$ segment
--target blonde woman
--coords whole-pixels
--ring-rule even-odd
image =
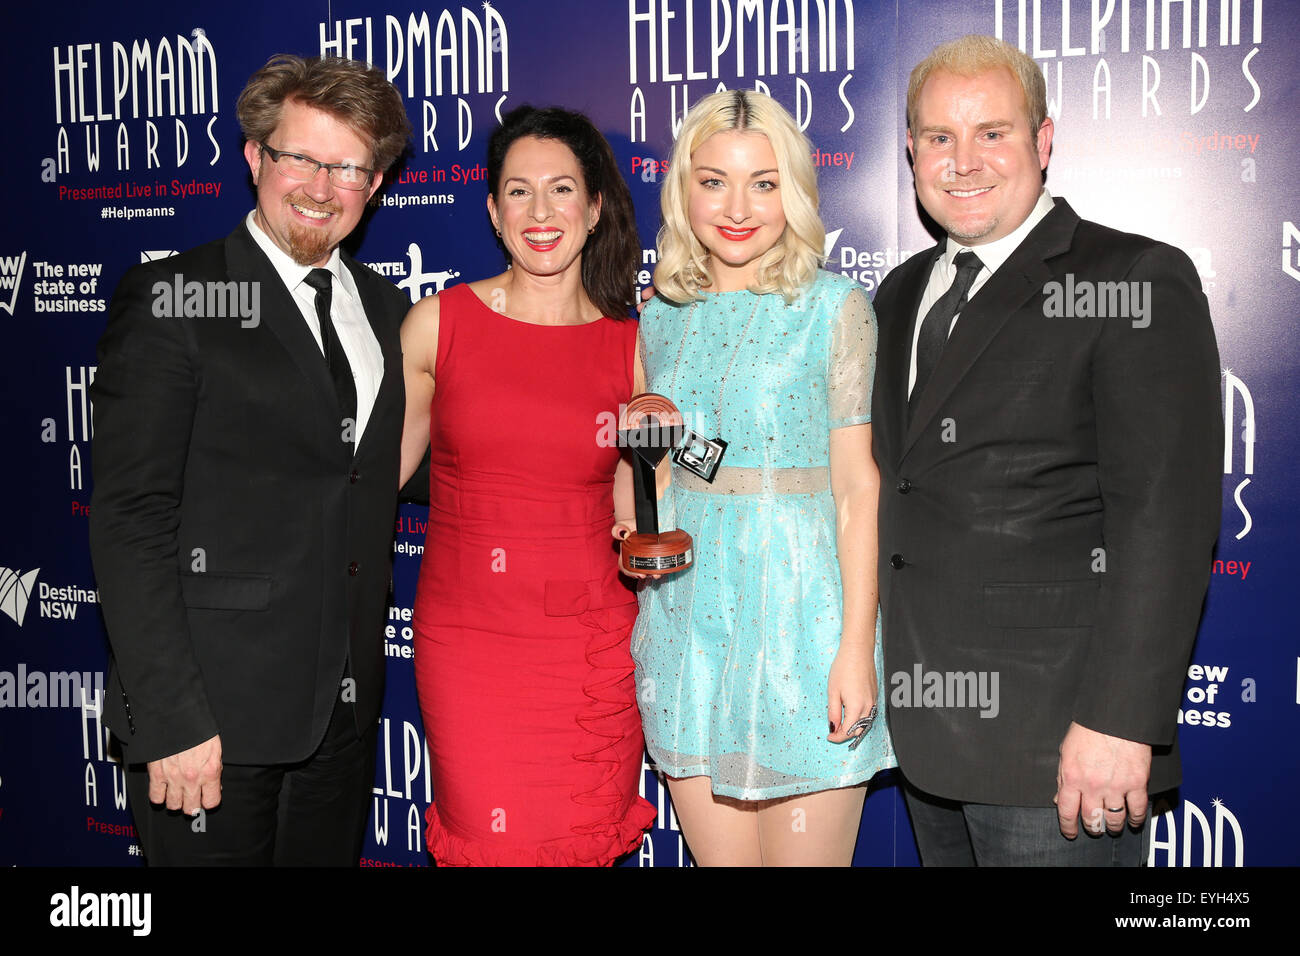
[[[783,108],[762,94],[735,90],[708,95],[691,110],[676,143],[664,187],[655,298],[644,311],[641,333],[649,390],[668,396],[681,408],[690,431],[675,458],[661,526],[683,528],[695,536],[694,566],[644,586],[632,646],[648,749],[667,781],[686,842],[700,865],[849,865],[868,779],[895,763],[877,693],[881,663],[876,590],[876,510],[879,478],[871,455],[870,395],[876,337],[870,304],[856,283],[821,269],[824,234],[809,143]]]

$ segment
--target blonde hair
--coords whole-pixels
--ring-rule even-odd
[[[910,73],[906,107],[908,128],[914,138],[918,138],[917,105],[922,88],[931,74],[936,71],[946,71],[962,77],[973,77],[992,69],[1007,68],[1021,87],[1032,134],[1036,134],[1047,118],[1046,85],[1040,69],[1028,55],[1016,47],[992,36],[971,34],[937,47]]]
[[[716,92],[700,100],[690,111],[675,142],[661,194],[662,226],[657,236],[658,262],[654,274],[654,288],[668,300],[681,303],[699,298],[700,289],[713,284],[709,252],[691,230],[688,211],[692,154],[713,134],[730,131],[765,134],[775,154],[780,181],[779,193],[787,225],[780,239],[759,259],[753,293],[780,293],[790,303],[812,282],[825,257],[823,252],[825,229],[818,212],[818,190],[810,143],[784,108],[768,95],[742,90]]]

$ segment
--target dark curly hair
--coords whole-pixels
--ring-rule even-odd
[[[555,107],[541,108],[523,105],[508,112],[489,139],[487,163],[489,189],[498,200],[502,169],[509,147],[520,138],[529,136],[560,141],[568,147],[578,161],[588,194],[602,197],[601,216],[583,250],[581,275],[584,291],[604,316],[626,319],[634,301],[634,278],[641,250],[629,188],[619,171],[613,151],[604,137],[584,114]]]

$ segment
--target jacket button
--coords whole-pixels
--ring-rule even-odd
[[[912,484],[910,480],[911,479],[903,478],[899,480],[896,487],[899,494],[908,494],[912,488]]]
[[[351,576],[356,576],[359,572],[359,566],[357,562],[353,561],[348,566],[348,574]]]
[[[349,475],[349,483],[354,484],[359,480],[359,472],[353,468]]]
[[[895,553],[890,557],[889,562],[892,567],[897,570],[901,569],[905,566],[905,562],[901,554]]]

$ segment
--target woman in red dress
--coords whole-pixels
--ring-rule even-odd
[[[404,483],[431,446],[429,524],[415,604],[415,670],[430,755],[435,803],[427,811],[429,850],[441,865],[608,865],[638,847],[656,811],[638,795],[643,745],[629,645],[637,598],[620,576],[608,529],[615,516],[632,516],[631,469],[621,457],[609,422],[643,385],[633,321],[627,319],[639,246],[629,192],[608,144],[584,116],[561,110],[523,107],[509,113],[489,141],[487,208],[511,266],[504,273],[423,299],[410,311],[402,330],[407,403],[402,466]]]

